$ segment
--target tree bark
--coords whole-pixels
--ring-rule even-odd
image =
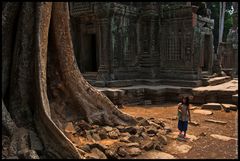
[[[65,123],[70,122],[84,120],[92,124],[107,125],[113,126],[121,124],[124,125],[136,125],[135,118],[120,111],[115,106],[107,97],[93,87],[84,79],[77,66],[73,52],[73,48],[69,25],[69,17],[68,4],[61,2],[36,2],[38,3],[29,2],[16,4],[14,3],[7,3],[4,8],[2,16],[3,32],[3,64],[3,74],[2,85],[4,88],[2,91],[2,106],[5,104],[4,108],[5,114],[3,118],[12,118],[14,122],[9,124],[5,121],[4,125],[11,134],[10,127],[16,124],[16,128],[24,128],[28,130],[35,131],[41,139],[44,146],[46,156],[54,158],[82,158],[76,147],[65,135],[63,131]],[[17,30],[16,34],[14,31],[15,27]]]

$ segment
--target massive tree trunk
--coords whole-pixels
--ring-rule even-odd
[[[5,3],[2,15],[2,50],[2,107],[3,125],[9,136],[13,137],[19,134],[14,130],[23,128],[29,131],[37,133],[43,143],[46,156],[57,158],[82,158],[74,144],[65,135],[63,131],[64,124],[69,121],[73,121],[84,120],[92,124],[107,125],[113,126],[121,124],[126,125],[136,125],[136,119],[118,110],[110,100],[104,95],[91,86],[82,76],[77,66],[74,55],[69,26],[69,13],[67,3],[36,2],[38,3],[28,2],[30,3]],[[15,153],[18,153],[21,149],[17,148]],[[21,139],[21,136],[16,137]]]

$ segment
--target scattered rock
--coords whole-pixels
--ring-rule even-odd
[[[217,120],[209,119],[205,119],[206,122],[210,122],[219,124],[223,124],[223,125],[227,123],[228,122]]]
[[[108,147],[103,144],[99,143],[93,143],[91,144],[86,144],[89,145],[90,149],[96,148],[102,151],[105,151],[107,148]]]
[[[123,129],[123,132],[127,132],[132,135],[134,135],[138,132],[137,131],[136,127],[130,126],[131,127],[127,127]]]
[[[97,141],[101,140],[100,136],[96,133],[93,133],[92,136],[93,139]]]
[[[125,127],[121,125],[119,125],[115,127],[120,131],[121,133]]]
[[[65,128],[65,132],[72,133],[76,133],[76,131],[74,127],[72,122],[68,122]]]
[[[91,153],[96,155],[100,158],[98,159],[107,159],[106,155],[100,150],[97,148],[93,148],[91,151]]]
[[[199,126],[199,123],[195,121],[191,121],[190,123],[189,121],[189,124],[195,126]]]
[[[120,134],[122,137],[130,137],[132,135],[127,132],[125,132]]]
[[[150,121],[149,120],[150,125],[152,125],[158,129],[162,128],[163,127],[159,125],[154,122]]]
[[[118,139],[119,133],[120,132],[116,131],[118,129],[114,130],[109,132],[108,133],[109,138],[114,139]]]
[[[105,149],[105,154],[108,158],[109,159],[119,159],[118,154],[114,151],[111,149],[107,149],[106,151]]]
[[[161,144],[157,143],[156,145],[155,143],[154,149],[160,151],[164,150],[163,149],[163,146]]]
[[[117,151],[117,154],[122,157],[125,157],[127,154],[127,150],[126,152],[125,148],[121,147],[119,147]]]
[[[86,152],[90,153],[91,149],[89,145],[86,144],[80,147],[79,148]]]
[[[210,136],[217,139],[225,141],[228,141],[234,139],[232,140],[236,140],[238,139],[226,136],[215,134],[211,134]]]
[[[137,135],[132,135],[127,139],[132,142],[137,142],[141,141],[141,138]]]
[[[137,159],[147,159],[145,158],[152,159],[177,159],[172,155],[164,152],[154,151],[149,151],[145,153],[144,154],[137,157]]]
[[[162,144],[167,145],[167,137],[163,135],[158,135],[158,141]]]
[[[164,129],[166,132],[167,135],[169,133],[173,131],[172,130],[170,127],[166,126],[165,125]]]
[[[226,112],[230,112],[230,110],[232,110],[236,111],[237,110],[237,106],[232,104],[221,104],[223,108]]]
[[[154,135],[158,133],[158,130],[154,127],[149,127],[151,128],[147,129],[147,133],[150,134],[154,134]]]
[[[141,145],[138,143],[134,142],[132,143],[127,143],[126,146],[129,147],[139,147]]]
[[[109,126],[104,126],[106,127],[102,127],[108,132],[109,132],[113,130],[113,128]]]
[[[206,115],[212,115],[214,113],[212,111],[206,110],[197,109],[192,112],[195,113]]]
[[[81,121],[77,122],[77,127],[78,125],[81,129],[85,130],[89,130],[92,129],[92,126],[85,121],[83,120],[79,120]]]
[[[138,121],[143,120],[145,119],[142,117],[136,117],[137,122]]]
[[[99,132],[99,137],[102,139],[107,139],[108,136],[106,130],[104,129],[100,129]]]
[[[122,138],[121,137],[120,142],[131,143],[131,141],[127,140],[130,138],[128,137],[123,137],[125,138]]]
[[[208,104],[203,104],[202,107],[202,109],[208,109],[217,110],[221,110],[222,109],[221,104],[217,103],[206,103]]]
[[[132,156],[137,156],[141,154],[142,153],[140,149],[135,147],[131,147],[127,149],[126,148],[127,153],[131,156],[134,157]]]
[[[86,131],[86,138],[91,141],[93,140],[92,136],[90,132],[91,131]]]
[[[148,136],[145,132],[140,132],[142,133],[138,134],[144,138],[147,138]]]
[[[149,140],[147,141],[143,144],[142,149],[146,150],[147,151],[152,150],[154,146],[154,144],[152,140]]]
[[[139,121],[139,125],[142,126],[146,126],[150,125],[149,121],[145,119],[143,119]]]

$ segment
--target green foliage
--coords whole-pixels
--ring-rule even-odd
[[[220,6],[219,2],[207,2],[207,6],[211,11],[211,19],[214,19],[214,28],[213,32],[214,38],[214,46],[216,52],[216,50],[218,45],[219,27],[219,18]],[[224,28],[223,37],[223,41],[226,41],[227,35],[229,31],[229,30],[232,26],[232,17],[231,13],[232,9],[232,2],[226,2],[226,9],[224,21]]]

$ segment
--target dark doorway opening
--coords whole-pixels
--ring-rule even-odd
[[[96,34],[87,34],[86,37],[85,46],[86,44],[85,49],[85,53],[86,51],[85,58],[85,72],[97,72],[98,68],[98,60],[97,53],[96,38]]]
[[[204,56],[204,62],[202,70],[204,71],[208,71],[210,58],[211,51],[210,51],[211,49],[210,44],[211,46],[210,39],[210,35],[205,35],[204,40],[204,53],[203,58]]]

